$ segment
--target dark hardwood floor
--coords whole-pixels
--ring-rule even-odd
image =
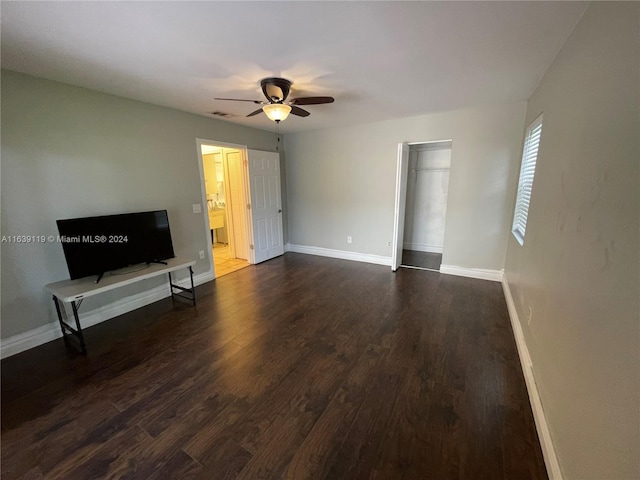
[[[388,267],[290,253],[266,263],[243,269],[197,288],[198,305],[194,307],[167,299],[85,330],[89,356],[76,355],[60,339],[2,361],[2,479],[231,479],[352,479],[546,479],[545,468],[500,284],[404,268],[393,274]]]

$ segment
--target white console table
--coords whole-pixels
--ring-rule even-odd
[[[65,280],[49,284],[45,286],[52,294],[64,340],[68,341],[69,335],[77,336],[83,354],[86,354],[86,346],[78,314],[78,310],[84,298],[92,296],[147,279],[162,275],[167,274],[172,298],[177,296],[189,300],[195,306],[196,302],[193,278],[193,267],[196,261],[176,257],[166,260],[166,264],[152,263],[140,270],[129,273],[113,274],[108,272],[96,283],[97,276],[91,276],[73,280]],[[170,272],[188,268],[190,276],[191,288],[187,288],[174,284]],[[74,328],[64,321],[66,316],[65,302],[71,304],[76,327]]]

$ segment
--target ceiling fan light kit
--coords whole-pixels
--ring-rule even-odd
[[[269,119],[276,122],[276,123],[286,119],[289,115],[292,109],[290,105],[276,103],[274,104],[267,104],[262,107],[262,109]]]
[[[285,119],[291,114],[302,117],[307,117],[311,113],[296,105],[312,105],[334,103],[334,98],[329,96],[299,97],[286,102],[292,82],[286,79],[277,77],[270,77],[261,80],[261,87],[267,101],[225,98],[214,98],[219,100],[250,102],[257,104],[263,105],[261,108],[247,115],[247,117],[255,116],[263,111],[269,119],[277,123]]]

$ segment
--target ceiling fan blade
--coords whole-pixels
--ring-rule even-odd
[[[310,112],[296,106],[292,105],[291,108],[291,114],[303,117],[306,117],[310,115]]]
[[[228,98],[214,98],[214,100],[234,101],[250,102],[252,103],[259,104],[263,104],[264,102],[257,100],[240,99]]]
[[[290,103],[292,105],[308,105],[323,104],[332,103],[336,100],[332,97],[328,96],[317,96],[315,97],[301,97],[292,99]]]
[[[259,109],[247,115],[247,117],[251,117],[263,112],[262,108]]]

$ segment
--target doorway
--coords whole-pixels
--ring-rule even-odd
[[[444,247],[445,224],[452,146],[451,140],[399,145],[396,202],[396,213],[394,229],[394,245],[392,267],[394,271],[400,267],[439,271]]]
[[[244,150],[226,146],[207,144],[201,144],[201,150],[206,198],[206,210],[208,215],[212,248],[212,257],[216,277],[220,277],[249,266],[249,243],[247,211],[247,184],[244,163]]]

